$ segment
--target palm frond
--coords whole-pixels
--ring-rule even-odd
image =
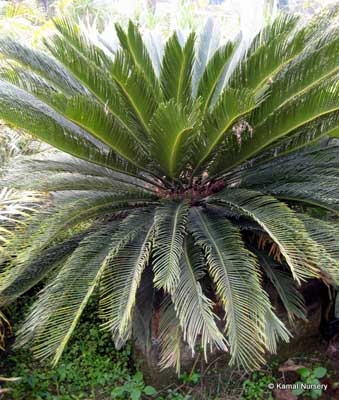
[[[191,210],[189,230],[192,232],[197,244],[204,250],[210,274],[216,286],[216,292],[224,307],[226,322],[226,331],[232,356],[231,362],[238,362],[243,366],[250,369],[262,362],[265,345],[264,340],[264,318],[269,305],[267,296],[261,287],[257,263],[254,256],[245,248],[238,230],[226,219],[220,222],[221,215],[208,212],[203,212],[195,208]]]
[[[167,296],[161,305],[160,312],[160,321],[159,328],[160,334],[159,338],[161,347],[160,352],[160,360],[159,365],[161,369],[169,368],[175,366],[177,374],[180,374],[182,341],[182,333],[179,322],[177,319],[175,310],[169,296]]]
[[[167,41],[162,62],[161,73],[160,79],[164,96],[167,101],[173,99],[178,103],[184,106],[190,104],[192,97],[192,72],[194,57],[194,51],[195,35],[191,34],[188,38],[183,48],[175,32],[172,37]]]
[[[213,303],[203,292],[202,288],[198,280],[204,268],[204,261],[200,249],[194,246],[193,240],[185,240],[184,246],[184,250],[180,265],[181,270],[179,283],[171,297],[183,334],[183,340],[188,343],[194,356],[197,339],[200,335],[199,345],[204,349],[205,358],[207,361],[207,352],[208,346],[212,352],[214,346],[220,350],[227,351],[226,340],[215,323],[217,318],[213,311]]]
[[[290,321],[293,322],[295,318],[306,319],[304,299],[298,290],[293,279],[289,273],[281,269],[281,266],[277,265],[270,257],[260,252],[261,253],[256,252],[258,258],[260,262],[260,265],[276,290],[284,306]]]
[[[328,274],[330,279],[329,280],[336,285],[338,285],[339,279],[339,247],[338,243],[339,227],[337,224],[324,221],[314,218],[306,214],[299,214],[298,216],[305,226],[313,240],[323,247],[323,249],[319,255],[319,263],[325,275]]]
[[[143,74],[148,83],[152,88],[155,96],[159,98],[161,96],[160,89],[160,84],[154,70],[150,56],[146,47],[144,43],[141,35],[136,25],[130,20],[128,26],[127,32],[124,31],[120,25],[116,25],[116,29],[120,42],[121,47],[128,53],[134,64]]]
[[[228,80],[227,85],[234,88],[242,87],[250,90],[256,92],[263,88],[267,81],[278,72],[289,62],[299,54],[304,48],[306,44],[306,34],[305,30],[294,31],[298,21],[298,17],[287,14],[280,14],[272,23],[267,25],[263,30],[261,30],[253,40],[243,59],[235,69]]]
[[[196,138],[195,149],[195,154],[192,155],[194,162],[195,170],[193,174],[202,169],[205,162],[209,161],[215,150],[219,150],[219,145],[226,135],[235,141],[234,137],[229,131],[234,124],[252,110],[255,106],[254,96],[249,91],[241,89],[225,89],[221,95],[217,103],[213,109],[207,116],[199,134]]]
[[[193,129],[199,124],[198,104],[193,107],[183,107],[172,99],[169,102],[160,104],[152,119],[151,124],[153,144],[152,146],[153,154],[166,175],[172,178],[177,178],[189,160],[190,150],[190,145],[192,142],[192,135]]]
[[[145,92],[140,93],[141,87],[136,81],[135,74],[129,78],[126,68],[126,61],[117,55],[114,61],[106,55],[97,47],[90,43],[86,37],[80,33],[78,25],[73,26],[69,20],[59,20],[56,25],[62,36],[56,35],[51,40],[46,42],[46,46],[56,58],[60,60],[72,73],[92,94],[120,123],[134,138],[141,148],[146,145],[142,140],[143,136],[140,130],[145,128],[145,117],[141,112],[149,112],[149,102],[152,101],[152,96],[148,96]],[[143,103],[134,102],[134,95],[143,96],[149,100]],[[142,118],[143,127],[136,121],[137,117]],[[136,107],[141,107],[141,111]]]
[[[277,349],[277,344],[280,339],[288,343],[290,340],[291,335],[283,323],[270,308],[265,315],[265,330],[266,346],[269,352],[276,355]]]
[[[218,171],[226,171],[231,169],[257,154],[275,141],[284,137],[296,130],[313,121],[324,116],[329,116],[338,110],[339,103],[338,101],[339,97],[338,93],[339,87],[337,76],[336,75],[317,85],[308,91],[306,95],[296,99],[283,106],[280,110],[269,117],[263,123],[253,127],[253,134],[243,138],[241,144],[228,152],[228,157],[218,167]]]
[[[59,149],[82,159],[93,162],[102,166],[118,170],[122,172],[134,171],[132,167],[118,159],[115,155],[102,145],[98,145],[97,141],[93,140],[82,130],[78,127],[62,117],[49,107],[29,94],[7,83],[0,81],[0,89],[1,93],[0,100],[1,109],[0,113],[0,117],[6,121],[15,125],[16,127],[24,129],[36,137],[46,142]]]
[[[5,306],[11,303],[38,283],[53,270],[57,270],[65,261],[70,254],[76,249],[81,240],[87,235],[83,233],[73,237],[69,240],[50,247],[38,255],[29,263],[24,268],[19,264],[5,270],[0,276],[0,305]]]
[[[0,39],[0,53],[7,57],[7,58],[15,61],[22,65],[27,71],[32,71],[46,79],[50,83],[61,89],[61,91],[69,94],[86,93],[86,89],[71,75],[63,65],[56,60],[45,53],[37,51],[23,45],[23,44],[16,42],[9,38]]]
[[[136,298],[137,290],[140,284],[142,274],[150,257],[151,246],[154,229],[153,215],[141,214],[132,219],[130,218],[125,222],[128,227],[123,229],[123,233],[128,230],[128,234],[130,239],[116,254],[106,266],[102,278],[100,286],[101,297],[100,304],[100,309],[101,316],[104,321],[103,327],[110,330],[116,345],[119,349],[129,337],[131,332],[132,319]],[[120,239],[122,235],[119,231],[114,235]],[[135,232],[131,235],[133,228]]]
[[[216,204],[221,204],[230,208],[242,215],[251,218],[261,226],[270,237],[278,246],[291,270],[294,279],[298,282],[310,278],[319,277],[319,269],[317,265],[317,258],[319,249],[316,244],[309,236],[302,223],[297,217],[295,213],[285,204],[270,196],[264,195],[262,193],[243,189],[229,189],[211,197],[208,202]]]
[[[132,209],[144,206],[149,203],[147,202],[148,195],[143,193],[119,195],[105,192],[85,192],[85,195],[80,192],[75,192],[72,199],[72,193],[65,195],[60,194],[61,200],[55,199],[55,206],[36,214],[31,220],[27,230],[17,237],[8,248],[9,252],[18,252],[16,259],[17,272],[25,270],[30,263],[44,250],[54,242],[65,230],[76,226],[81,222],[85,220],[89,221],[93,218],[102,216],[107,214],[111,216],[118,211]]]
[[[211,104],[213,98],[217,87],[220,81],[227,70],[227,66],[233,54],[234,49],[234,45],[231,43],[229,43],[224,46],[215,51],[215,52],[211,58],[208,62],[204,71],[199,81],[197,92],[197,96],[200,96],[202,99],[202,103],[204,114]]]
[[[181,202],[168,202],[157,208],[155,216],[155,226],[154,245],[152,265],[154,272],[154,284],[156,288],[162,288],[169,293],[173,293],[179,282],[180,272],[180,260],[182,256],[186,222],[187,218],[188,206],[187,201]]]
[[[18,334],[17,345],[23,345],[33,339],[34,343],[33,352],[38,358],[45,358],[53,355],[53,365],[57,363],[90,297],[98,284],[104,268],[110,258],[110,254],[115,245],[112,239],[116,226],[110,225],[84,239],[65,263],[60,271],[53,281],[47,285],[34,305]],[[63,296],[59,296],[62,289]]]

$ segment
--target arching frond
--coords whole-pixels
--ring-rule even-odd
[[[234,124],[255,107],[255,102],[251,93],[244,89],[226,89],[223,92],[214,108],[207,116],[199,134],[196,139],[195,152],[192,157],[194,161],[195,170],[193,174],[200,168],[201,171],[204,162],[209,160],[214,151],[219,148],[218,146],[227,134],[232,137],[232,133],[228,131]]]
[[[329,275],[330,278],[337,286],[339,281],[339,246],[338,242],[339,228],[337,224],[328,222],[313,218],[306,214],[299,214],[298,216],[304,224],[306,228],[313,240],[320,244],[323,248],[319,255],[319,263],[324,273]]]
[[[183,334],[183,340],[189,344],[193,354],[194,354],[198,336],[201,336],[199,343],[204,350],[205,359],[207,359],[207,350],[209,346],[211,351],[214,346],[220,350],[227,351],[226,339],[220,331],[216,323],[217,318],[213,311],[213,303],[206,297],[198,280],[204,267],[204,260],[200,249],[194,246],[193,240],[186,240],[184,246],[184,250],[180,265],[181,270],[179,284],[171,297]]]
[[[1,93],[0,102],[1,108],[0,113],[0,117],[6,121],[13,124],[17,127],[24,129],[38,138],[47,142],[60,150],[65,151],[79,158],[110,168],[122,171],[123,172],[134,171],[133,168],[125,164],[106,148],[99,145],[96,141],[92,139],[82,130],[56,113],[50,108],[43,103],[27,93],[9,84],[0,81],[0,89]]]
[[[126,61],[117,56],[114,61],[107,56],[98,48],[93,45],[79,32],[79,28],[75,27],[67,20],[58,21],[58,27],[63,36],[54,36],[52,41],[46,42],[46,45],[55,57],[61,61],[72,73],[95,97],[107,109],[134,138],[141,147],[145,146],[142,140],[143,136],[140,131],[140,126],[135,119],[139,116],[143,118],[142,123],[146,117],[142,115],[139,109],[130,110],[129,105],[142,107],[144,113],[149,110],[148,103],[152,100],[152,96],[147,96],[147,93],[140,93],[140,88],[135,83],[135,74],[129,78],[126,69]],[[143,104],[139,102],[134,104],[133,95],[143,96],[149,100]]]
[[[280,14],[272,23],[267,25],[263,30],[261,30],[253,40],[243,59],[235,69],[227,83],[231,87],[236,88],[241,87],[246,88],[254,92],[258,92],[266,84],[267,80],[273,76],[302,51],[306,44],[306,34],[305,30],[301,30],[293,35],[295,29],[298,21],[298,17],[287,14]]]
[[[202,211],[194,207],[191,211],[189,229],[192,233],[197,243],[204,250],[210,274],[216,286],[216,292],[223,305],[226,321],[226,330],[232,357],[232,362],[238,362],[243,366],[250,369],[262,362],[264,349],[264,319],[266,311],[269,307],[268,298],[261,288],[257,264],[253,255],[245,249],[239,231],[226,220],[220,221],[221,215]]]
[[[77,247],[87,234],[82,233],[56,245],[49,247],[47,250],[43,251],[28,263],[24,268],[19,264],[7,269],[0,276],[0,306],[4,306],[11,303],[38,283],[53,270],[58,268]]]
[[[282,138],[291,133],[295,130],[323,116],[328,115],[338,110],[339,104],[339,94],[338,96],[339,86],[337,76],[335,76],[330,79],[325,81],[314,87],[304,96],[288,103],[279,110],[279,112],[273,114],[265,120],[262,124],[253,127],[253,134],[245,138],[238,147],[228,153],[228,157],[218,167],[219,171],[226,171],[238,165],[257,154],[275,141]]]
[[[63,92],[73,94],[86,92],[85,88],[71,75],[63,65],[45,53],[27,47],[20,43],[16,42],[9,38],[5,38],[0,40],[0,52],[9,59],[14,60],[26,68],[40,75],[48,81],[63,91]]]
[[[182,333],[179,322],[177,319],[174,307],[170,300],[170,296],[166,296],[162,304],[160,310],[161,317],[159,326],[160,334],[159,338],[161,347],[160,352],[160,360],[159,365],[161,369],[169,368],[175,366],[177,374],[180,374],[182,341]]]
[[[144,200],[139,199],[134,195],[127,196],[114,194],[103,192],[96,192],[92,193],[86,192],[85,196],[77,194],[74,197],[66,196],[66,203],[62,197],[59,205],[52,207],[46,212],[43,211],[35,216],[31,221],[27,231],[22,233],[11,245],[7,251],[19,251],[16,258],[17,272],[25,270],[39,255],[44,250],[54,242],[65,230],[73,227],[84,221],[89,221],[93,218],[109,214],[111,217],[114,212],[123,210],[134,209],[138,206],[145,206],[147,201],[143,194],[141,196]]]
[[[44,358],[54,355],[53,364],[57,363],[90,297],[98,284],[104,268],[110,257],[111,252],[116,247],[112,237],[116,228],[113,224],[84,239],[66,262],[54,280],[48,284],[36,302],[19,332],[17,344],[22,345],[33,339],[34,343],[33,350],[37,357]],[[59,296],[62,289],[63,296]]]
[[[283,323],[275,314],[270,308],[265,315],[265,343],[268,351],[274,354],[277,352],[277,344],[279,340],[283,340],[288,343],[290,339],[291,335]]]
[[[286,310],[289,319],[292,323],[295,318],[306,319],[304,299],[298,290],[294,281],[290,274],[286,271],[282,270],[280,266],[275,263],[274,260],[270,259],[268,255],[262,253],[257,253],[257,255],[261,266],[276,290]]]
[[[100,305],[101,311],[101,316],[105,322],[103,326],[111,331],[115,344],[119,348],[126,343],[126,341],[130,336],[133,312],[135,303],[137,290],[140,284],[142,274],[149,260],[151,248],[151,242],[154,231],[153,215],[142,214],[142,218],[138,217],[134,219],[125,222],[129,224],[127,230],[131,230],[131,223],[137,234],[131,237],[131,239],[116,255],[106,266],[104,270],[100,287],[101,295]],[[114,236],[121,236],[119,232]]]
[[[299,282],[305,278],[319,277],[319,269],[317,265],[317,261],[318,249],[315,242],[310,238],[302,223],[288,206],[272,197],[258,192],[250,191],[243,189],[226,190],[211,197],[209,203],[222,204],[233,209],[241,215],[247,216],[259,224],[278,246],[291,270],[294,279]]]
[[[184,201],[182,202],[168,202],[157,208],[155,216],[154,254],[152,262],[154,273],[154,284],[156,288],[162,288],[169,293],[173,293],[178,284],[180,275],[180,261],[183,251],[183,245],[188,209],[188,203]]]

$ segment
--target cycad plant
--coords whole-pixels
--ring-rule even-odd
[[[160,323],[156,330],[161,344],[161,366],[179,365],[182,340],[193,350],[199,345],[207,352],[211,349],[230,351],[231,361],[249,369],[258,367],[263,362],[266,350],[275,351],[278,339],[288,340],[289,334],[270,302],[263,280],[268,278],[275,286],[290,319],[304,316],[303,303],[296,286],[307,279],[319,278],[338,283],[338,228],[333,219],[327,223],[302,213],[310,205],[336,215],[339,209],[338,142],[334,139],[312,145],[322,136],[337,135],[339,123],[338,53],[339,37],[334,21],[338,10],[333,9],[304,27],[295,16],[282,15],[260,32],[238,62],[233,62],[238,43],[227,43],[215,48],[215,40],[207,29],[199,38],[193,32],[185,39],[178,33],[173,33],[162,50],[151,40],[144,42],[138,29],[131,21],[126,29],[116,26],[120,47],[113,53],[98,40],[94,43],[72,20],[55,21],[58,34],[45,42],[49,53],[36,52],[8,39],[1,40],[0,47],[6,61],[1,70],[0,95],[0,117],[57,148],[34,157],[19,157],[13,160],[3,180],[8,186],[50,192],[51,200],[7,248],[12,257],[1,277],[0,306],[7,305],[43,279],[45,286],[18,334],[18,345],[34,342],[32,348],[38,357],[53,357],[54,364],[58,361],[90,297],[98,291],[103,327],[110,331],[117,346],[122,346],[131,336],[141,278],[150,273],[158,305],[160,297]],[[255,254],[264,242],[277,259],[275,266]],[[150,291],[148,307],[155,305]]]

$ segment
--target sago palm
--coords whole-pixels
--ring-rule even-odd
[[[275,286],[290,319],[304,316],[303,302],[297,290],[299,284],[308,279],[321,277],[328,282],[338,282],[338,228],[333,218],[326,222],[302,213],[306,205],[324,209],[336,215],[339,209],[338,142],[334,139],[312,145],[321,137],[338,134],[339,120],[338,56],[339,38],[337,26],[331,24],[338,12],[334,9],[303,27],[297,17],[282,15],[259,33],[239,60],[235,58],[238,43],[227,43],[218,47],[212,34],[207,30],[198,38],[193,32],[185,39],[175,32],[161,50],[149,36],[146,42],[132,21],[126,30],[116,27],[120,45],[114,52],[99,40],[92,41],[73,21],[56,20],[57,35],[45,42],[49,53],[40,53],[7,39],[1,41],[0,47],[6,61],[1,70],[0,97],[0,117],[57,148],[37,156],[15,158],[2,182],[14,188],[50,192],[50,201],[7,248],[12,257],[1,276],[0,305],[5,306],[42,280],[45,286],[18,334],[18,345],[34,342],[33,349],[38,358],[53,356],[54,363],[58,361],[90,297],[97,291],[100,295],[100,313],[117,346],[123,345],[130,337],[138,310],[136,300],[142,277],[152,274],[152,283],[148,298],[149,308],[161,300],[158,338],[161,344],[161,366],[179,365],[182,340],[194,351],[198,344],[207,352],[211,349],[230,351],[231,360],[250,370],[260,365],[267,350],[275,352],[278,339],[288,340],[289,334],[270,302],[263,280],[268,278]],[[264,241],[277,260],[274,268],[258,251]]]

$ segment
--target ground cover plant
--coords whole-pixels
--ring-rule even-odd
[[[47,282],[18,333],[17,346],[30,345],[37,357],[58,362],[92,294],[99,291],[101,319],[119,349],[132,335],[134,317],[141,314],[136,301],[138,288],[147,286],[150,312],[161,300],[157,337],[161,345],[161,367],[179,366],[182,339],[188,344],[194,354],[197,344],[203,348],[205,357],[210,349],[230,351],[232,361],[247,369],[257,368],[263,363],[266,350],[275,352],[278,339],[289,340],[289,332],[276,314],[263,285],[263,275],[275,286],[290,320],[305,317],[303,302],[296,286],[307,279],[320,278],[332,285],[339,282],[338,255],[338,226],[335,218],[324,221],[303,213],[305,204],[326,210],[334,216],[338,214],[338,140],[318,141],[321,137],[338,135],[338,58],[339,38],[337,24],[338,6],[304,26],[296,16],[281,15],[256,36],[243,56],[235,64],[236,42],[218,46],[208,29],[198,38],[193,32],[186,37],[174,32],[162,49],[151,40],[146,42],[132,21],[125,30],[117,24],[118,48],[112,48],[98,39],[92,41],[72,19],[55,20],[58,33],[45,41],[46,53],[30,49],[9,39],[0,40],[0,50],[6,61],[1,67],[0,96],[0,118],[57,148],[34,156],[17,157],[9,165],[0,183],[14,188],[49,192],[47,203],[6,247],[0,281],[0,307],[6,306],[47,277]],[[262,253],[262,249],[275,258],[275,266]],[[143,285],[142,279],[150,277],[153,285]]]

